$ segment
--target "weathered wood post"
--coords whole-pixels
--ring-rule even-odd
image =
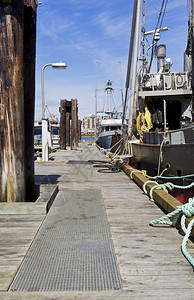
[[[78,120],[78,141],[81,141],[81,124],[82,124],[81,120]]]
[[[3,0],[0,3],[0,197],[1,201],[14,202],[21,201],[25,201],[25,189],[24,174],[25,170],[24,165],[24,92],[23,45],[24,36],[23,32],[24,26],[24,0],[11,1]]]
[[[24,110],[25,132],[25,174],[26,196],[26,201],[34,201],[34,146],[34,120],[35,98],[35,68],[36,46],[36,27],[37,5],[37,0],[26,0],[24,8],[24,79]]]
[[[66,100],[61,100],[59,111],[60,113],[60,145],[61,149],[65,150],[66,148]]]
[[[66,142],[67,146],[70,146],[70,114],[68,111],[66,114]]]
[[[71,113],[71,120],[72,118],[71,125],[71,148],[72,150],[76,150],[77,142],[77,99],[72,99],[71,102],[72,102]]]

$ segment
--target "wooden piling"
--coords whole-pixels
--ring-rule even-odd
[[[81,124],[82,124],[81,120],[78,120],[78,141],[81,141]]]
[[[24,176],[25,170],[24,166],[25,162],[24,155],[24,82],[23,53],[23,45],[24,35],[23,31],[24,27],[24,0],[19,0],[15,1],[9,1],[11,4],[5,3],[8,1],[1,1],[0,4],[0,66],[0,120],[0,197],[1,201],[14,202],[25,201],[25,185]]]
[[[71,102],[72,102],[71,113],[72,122],[71,123],[71,148],[72,150],[76,150],[77,144],[77,126],[78,128],[77,123],[77,99],[72,99]]]
[[[61,149],[65,150],[66,148],[66,100],[61,100],[59,112],[60,112],[60,145]]]
[[[66,145],[69,146],[70,146],[70,114],[68,111],[66,114]]]
[[[35,98],[35,68],[36,46],[36,26],[37,4],[37,0],[26,0],[24,8],[24,79],[24,111],[25,133],[25,174],[26,196],[26,201],[30,202],[34,201],[35,194],[34,187],[34,120]]]

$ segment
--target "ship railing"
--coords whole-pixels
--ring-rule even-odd
[[[143,142],[146,144],[161,144],[164,140],[165,138],[165,144],[173,145],[182,144],[194,143],[194,126],[189,126],[191,127],[187,127],[175,130],[171,130],[164,132],[152,132],[144,133],[143,138]]]
[[[189,72],[176,72],[160,73],[155,72],[151,73],[147,73],[140,85],[140,89],[143,90],[153,90],[151,91],[160,90],[164,91],[173,90],[178,90],[182,89],[183,90],[191,90],[191,73]]]

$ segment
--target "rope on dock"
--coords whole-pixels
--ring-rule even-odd
[[[149,225],[152,226],[156,224],[166,224],[171,226],[175,226],[177,222],[179,217],[182,215],[181,220],[181,227],[185,235],[183,239],[181,249],[183,254],[188,261],[190,263],[194,271],[194,260],[187,250],[187,244],[191,234],[192,228],[194,224],[194,219],[192,219],[189,223],[188,227],[186,229],[185,222],[186,218],[194,216],[194,196],[193,198],[189,198],[188,203],[178,207],[177,209],[170,213],[162,217],[155,220],[150,221]],[[168,221],[165,219],[171,218],[173,217],[173,221]]]
[[[154,189],[162,189],[168,193],[168,191],[170,191],[174,189],[174,188],[181,189],[189,189],[194,186],[194,182],[193,182],[190,184],[186,186],[176,185],[170,182],[165,183],[161,184],[160,184],[155,181],[148,180],[148,181],[144,183],[143,188],[144,193],[148,195],[148,191],[146,189],[147,184],[151,183],[154,184],[155,184],[150,190],[149,194],[150,200],[151,202],[155,202],[155,200],[153,198],[153,193]]]
[[[101,168],[97,171],[103,173],[111,172],[116,173],[121,172],[121,168],[116,164],[112,162],[114,161],[106,161],[92,160],[87,161],[93,163],[93,167],[99,168]]]
[[[175,180],[176,179],[180,179],[194,177],[194,174],[190,174],[186,175],[180,176],[166,177],[161,175],[159,176],[154,177],[157,179],[167,179],[170,180],[168,179],[172,180],[171,179]]]
[[[147,175],[147,171],[145,170],[140,170],[142,171],[138,170],[133,170],[132,172],[131,170],[130,177],[133,181],[133,174],[135,173],[139,173],[145,176]]]

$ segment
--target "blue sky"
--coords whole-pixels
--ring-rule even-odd
[[[77,98],[79,107],[79,118],[81,119],[85,116],[94,112],[94,102],[96,75],[96,61],[98,61],[98,88],[103,88],[106,80],[111,79],[115,87],[120,87],[122,77],[122,83],[124,88],[127,66],[128,54],[131,24],[133,5],[133,0],[114,0],[110,1],[98,0],[42,0],[42,4],[37,8],[37,45],[36,68],[36,97],[35,120],[41,120],[41,70],[44,65],[48,63],[60,62],[61,61],[66,63],[68,67],[64,70],[59,70],[48,67],[44,71],[45,103],[51,112],[59,118],[59,109],[60,99],[66,99]],[[183,51],[185,50],[187,39],[187,0],[169,0],[166,13],[163,22],[163,26],[171,27],[169,31],[161,34],[161,38],[160,43],[167,43],[167,57],[171,57],[174,71],[183,71]],[[148,0],[146,6],[146,31],[155,29],[155,25],[162,0]],[[116,95],[116,100],[120,105],[120,100],[119,95]]]

